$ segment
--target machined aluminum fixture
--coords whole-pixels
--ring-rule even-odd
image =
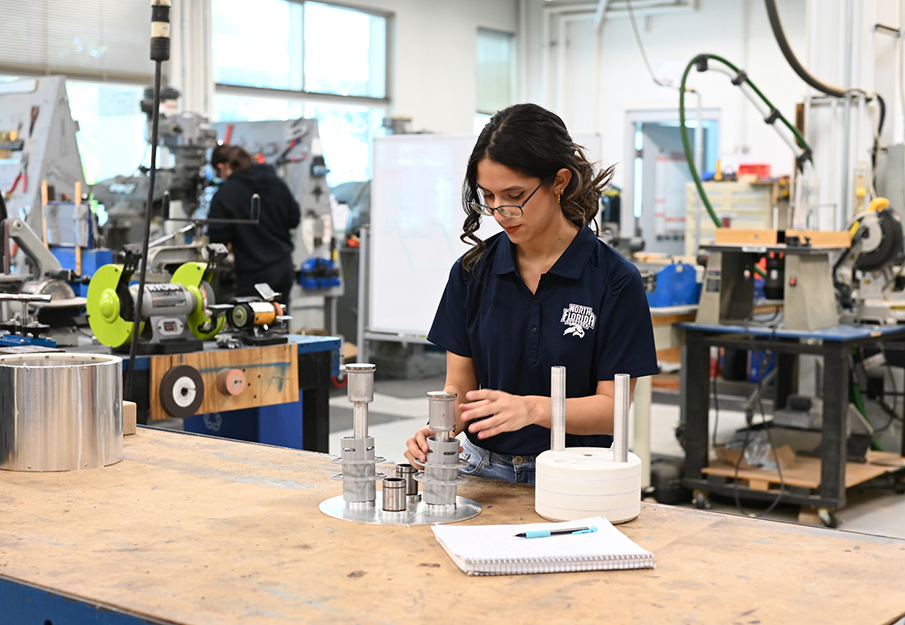
[[[566,368],[562,366],[555,366],[551,368],[551,449],[554,451],[563,451],[565,448],[565,436],[566,432],[565,419],[566,377]]]
[[[332,477],[343,481],[343,500],[348,507],[370,507],[376,504],[376,481],[385,477],[385,474],[376,472],[376,463],[385,459],[375,455],[374,438],[368,435],[368,404],[374,400],[374,378],[375,364],[346,364],[348,400],[354,404],[353,436],[341,438],[342,449],[340,458],[333,461],[342,463],[343,472]]]
[[[374,400],[374,376],[376,365],[368,363],[346,364],[347,392],[348,400],[353,403],[353,431],[355,439],[363,439],[368,436],[368,404]]]
[[[407,505],[405,491],[406,487],[404,479],[396,477],[385,477],[382,483],[382,496],[383,510],[387,512],[401,512],[406,510]]]
[[[97,354],[33,353],[0,356],[0,469],[23,471],[70,471],[103,467],[123,460],[122,408],[122,361],[119,357]]]
[[[428,392],[429,408],[429,418],[428,425],[431,431],[437,434],[449,433],[455,430],[455,402],[457,395],[454,393],[443,391]]]
[[[630,374],[615,374],[614,413],[613,461],[623,463],[628,462],[628,424],[630,400]]]
[[[418,483],[415,478],[417,471],[411,464],[403,463],[396,465],[396,477],[404,480],[405,484],[405,492],[407,500],[412,501],[416,501],[419,499],[418,494]]]
[[[458,476],[459,460],[459,440],[452,438],[442,440],[438,437],[432,436],[427,439],[429,448],[422,478],[423,486],[423,499],[430,507],[437,506],[436,511],[441,512],[455,507],[457,486],[466,481]]]

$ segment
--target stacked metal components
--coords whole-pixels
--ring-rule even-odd
[[[459,460],[459,441],[449,435],[455,430],[455,406],[456,394],[443,391],[428,392],[429,408],[429,428],[435,434],[427,439],[429,449],[424,467],[424,473],[419,477],[423,485],[423,499],[431,511],[446,512],[455,510],[457,486],[468,481],[458,476]]]
[[[435,435],[428,438],[429,450],[424,473],[420,475],[411,464],[396,464],[394,478],[378,472],[375,465],[385,459],[375,455],[374,438],[368,434],[368,406],[374,399],[374,364],[351,364],[346,366],[348,400],[353,403],[353,434],[342,439],[341,457],[333,460],[343,466],[343,472],[332,477],[343,481],[343,495],[326,500],[320,504],[320,511],[336,518],[375,524],[429,524],[463,520],[478,515],[481,510],[480,504],[456,495],[457,486],[467,480],[457,476],[459,465],[459,441],[449,435],[455,428],[455,393],[429,392],[429,425]],[[418,494],[418,481],[424,483],[424,500]],[[377,493],[376,482],[382,478],[382,491]]]
[[[376,499],[376,480],[387,476],[376,472],[376,464],[386,459],[375,456],[374,438],[368,435],[368,406],[373,400],[375,364],[350,364],[346,367],[347,379],[347,394],[349,401],[353,403],[353,437],[343,437],[341,457],[338,461],[343,465],[343,473],[332,477],[343,480],[343,500],[349,508],[374,507]]]

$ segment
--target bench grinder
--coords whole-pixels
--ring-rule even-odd
[[[145,285],[141,316],[142,321],[137,351],[143,354],[168,353],[181,353],[201,350],[203,341],[212,339],[222,328],[226,320],[209,309],[214,303],[214,294],[209,282],[218,262],[227,255],[227,249],[221,244],[209,244],[208,249],[208,263],[191,262],[181,265],[172,276],[170,283]],[[92,330],[99,341],[117,351],[128,351],[133,333],[138,285],[129,285],[141,256],[127,250],[122,264],[105,265],[97,271],[90,282],[87,297],[88,320]]]

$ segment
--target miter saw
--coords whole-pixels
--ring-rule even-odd
[[[202,350],[203,341],[213,339],[225,324],[225,317],[213,310],[214,295],[210,282],[218,262],[227,256],[227,248],[221,244],[208,244],[208,262],[191,262],[181,265],[174,273],[169,283],[145,285],[141,315],[141,325],[137,351],[142,354],[169,353],[181,353]],[[123,263],[102,266],[94,275],[88,288],[87,309],[90,327],[99,341],[117,351],[128,352],[134,327],[135,309],[138,286],[129,284],[142,255],[136,246],[127,246],[122,256]]]
[[[902,274],[902,264],[905,259],[905,248],[901,220],[886,198],[874,198],[867,211],[856,216],[849,225],[851,247],[842,253],[834,264],[833,275],[837,298],[842,309],[841,323],[887,325],[905,322],[905,278]]]
[[[24,296],[12,299],[20,303],[25,302],[23,312],[18,318],[10,314],[0,314],[10,322],[30,326],[28,332],[13,331],[15,334],[44,335],[44,340],[59,346],[72,346],[78,344],[77,319],[84,310],[86,299],[77,296],[72,284],[82,279],[75,271],[63,268],[58,258],[45,247],[41,239],[22,219],[10,218],[0,222],[0,247],[2,259],[0,267],[0,293]],[[31,320],[28,312],[29,306],[37,309],[36,320]],[[24,260],[19,267],[14,267],[16,256]]]

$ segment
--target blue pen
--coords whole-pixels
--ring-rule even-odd
[[[597,531],[597,526],[590,526],[592,527],[567,529],[561,530],[536,530],[524,532],[515,535],[516,537],[529,538],[536,538],[560,535],[569,535],[593,533]]]

